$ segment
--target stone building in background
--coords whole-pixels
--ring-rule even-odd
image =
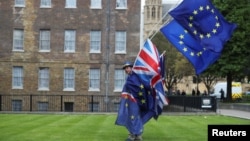
[[[140,36],[141,0],[96,0],[17,0],[0,0],[0,77],[0,95],[53,95],[57,94],[64,95],[103,95],[107,96],[120,95],[125,78],[124,72],[121,68],[125,60],[133,61],[136,57],[140,48]],[[22,101],[21,97],[17,99]]]

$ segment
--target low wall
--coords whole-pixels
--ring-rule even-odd
[[[246,104],[242,103],[218,103],[218,104],[217,108],[220,109],[231,109],[245,111],[250,112],[250,104],[248,103]]]

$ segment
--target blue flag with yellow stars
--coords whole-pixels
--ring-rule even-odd
[[[196,40],[200,41],[200,46],[204,47],[203,48],[211,50],[215,52],[221,52],[225,43],[229,40],[232,34],[236,28],[236,24],[230,23],[227,21],[225,19],[222,15],[209,0],[183,0],[178,6],[169,12],[170,15],[181,25],[188,31],[188,33],[192,35]]]
[[[143,125],[149,120],[153,117],[155,116],[154,105],[154,99],[150,92],[152,90],[151,89],[144,86],[141,82],[139,78],[136,73],[132,72],[132,74],[129,74],[125,83],[123,89],[121,96],[120,106],[118,112],[117,118],[115,122],[116,126],[117,125],[125,126],[131,134],[133,134],[140,135],[143,131]]]
[[[207,67],[214,63],[220,56],[221,52],[215,52],[206,48],[202,46],[201,45],[199,41],[195,39],[192,35],[190,35],[188,31],[183,28],[177,21],[173,20],[172,21],[160,29],[162,33],[177,49],[180,52],[186,57],[193,66],[197,75],[204,71]]]

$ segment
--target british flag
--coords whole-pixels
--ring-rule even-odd
[[[147,39],[145,42],[143,47],[138,54],[133,67],[133,71],[139,76],[142,81],[143,84],[147,86],[150,86],[154,90],[156,95],[155,99],[156,107],[155,111],[157,112],[157,115],[161,114],[161,112],[163,108],[164,105],[168,105],[168,102],[165,95],[164,86],[163,88],[162,74],[163,68],[161,68],[161,63],[160,58],[159,53],[156,47],[151,41],[152,40]]]

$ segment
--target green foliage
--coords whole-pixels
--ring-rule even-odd
[[[119,141],[127,139],[128,134],[127,130],[122,126],[118,126],[114,124],[116,118],[116,114],[97,114],[99,115],[91,114],[0,114],[0,129],[1,127],[0,138],[1,141],[34,141]],[[143,137],[145,141],[203,141],[207,140],[207,126],[213,124],[249,124],[249,120],[245,119],[214,115],[181,116],[182,115],[172,116],[161,115],[158,120],[150,120],[145,126]]]
[[[236,1],[234,0],[213,0],[213,3],[222,14],[225,18],[229,22],[237,24],[237,28],[233,34],[232,38],[225,44],[222,54],[219,60],[211,67],[210,72],[213,73],[217,73],[217,75],[224,77],[228,75],[228,73],[232,74],[233,76],[231,77],[236,78],[243,77],[244,75],[244,71],[248,66],[249,68],[249,56],[250,52],[249,47],[250,40],[249,36],[250,30],[250,15],[249,17],[250,11],[250,2],[247,0]]]

